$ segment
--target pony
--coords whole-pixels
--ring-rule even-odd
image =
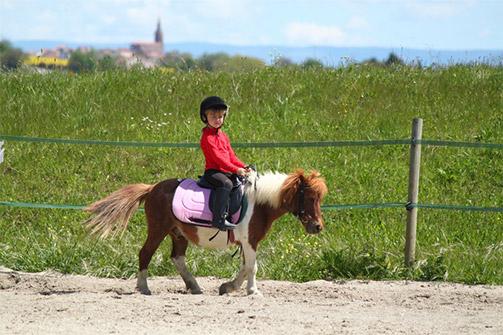
[[[147,224],[147,238],[139,253],[139,267],[136,288],[141,294],[151,295],[147,282],[149,264],[154,253],[168,234],[172,239],[171,259],[177,271],[184,281],[187,291],[192,294],[201,294],[202,290],[194,277],[187,268],[185,257],[189,242],[202,247],[224,249],[233,245],[240,246],[241,262],[239,272],[233,280],[223,283],[219,288],[220,295],[239,290],[247,278],[247,295],[261,295],[256,283],[257,262],[256,255],[259,242],[264,239],[273,222],[280,217],[288,213],[295,215],[308,234],[318,234],[323,230],[324,226],[321,210],[321,203],[328,190],[325,181],[316,170],[306,174],[300,169],[288,174],[273,172],[268,172],[259,176],[253,171],[248,175],[244,190],[248,200],[248,206],[238,226],[233,231],[221,232],[214,228],[196,226],[179,221],[172,212],[172,203],[175,191],[181,179],[168,179],[153,185],[147,184],[130,184],[91,204],[84,210],[93,214],[85,223],[87,229],[90,234],[103,238],[125,232],[130,218],[143,201]]]

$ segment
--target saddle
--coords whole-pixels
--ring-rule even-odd
[[[202,178],[198,181],[191,179],[182,179],[175,192],[172,204],[172,209],[173,213],[177,219],[185,223],[206,227],[212,227],[211,222],[213,217],[212,210],[214,202],[212,189],[213,187]],[[247,204],[247,200],[244,194],[244,186],[237,178],[230,194],[229,206],[228,211],[229,215],[227,219],[230,223],[238,224],[246,212]]]

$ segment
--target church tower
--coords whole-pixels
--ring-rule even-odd
[[[160,18],[158,19],[157,28],[155,32],[155,42],[158,43],[163,44],[163,34],[161,29],[161,25]]]
[[[159,17],[156,30],[154,36],[154,42],[133,42],[130,46],[130,50],[136,55],[148,59],[159,59],[163,57],[164,53],[163,34],[161,30],[161,23]]]

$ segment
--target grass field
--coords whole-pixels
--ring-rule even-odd
[[[224,97],[232,107],[225,128],[233,143],[259,142],[409,139],[412,118],[424,118],[423,138],[461,141],[503,143],[503,68],[474,65],[443,68],[379,67],[351,65],[339,69],[309,70],[268,68],[246,73],[209,73],[205,72],[165,73],[154,70],[139,70],[101,73],[79,76],[56,72],[46,75],[18,72],[0,73],[0,134],[58,138],[151,142],[198,142],[202,125],[198,116],[198,106],[203,97],[215,94]],[[420,209],[418,217],[417,264],[410,270],[403,266],[403,255],[406,214],[405,209],[324,210],[326,229],[320,236],[307,236],[298,222],[290,215],[278,220],[259,250],[259,277],[299,281],[338,278],[445,280],[468,283],[503,284],[503,214],[478,212]],[[126,184],[141,182],[154,183],[170,177],[195,177],[203,171],[203,154],[198,149],[138,148],[103,146],[6,142],[5,162],[0,165],[0,201],[83,205],[94,201]],[[136,213],[123,239],[100,241],[87,237],[81,224],[87,216],[78,210],[34,209],[0,206],[0,265],[24,271],[51,269],[64,272],[126,277],[133,276],[137,270],[137,254],[146,236],[146,226],[142,212]],[[259,170],[290,171],[298,167],[319,170],[325,177],[330,190],[324,204],[407,202],[409,148],[405,145],[368,147],[236,149],[238,156],[247,163],[255,163]],[[423,147],[419,201],[423,203],[503,207],[503,150],[433,147]],[[233,251],[212,251],[192,247],[187,259],[195,275],[231,276],[237,270],[239,259],[230,257]],[[169,259],[170,243],[167,239],[151,261],[150,274],[171,275],[176,273]]]

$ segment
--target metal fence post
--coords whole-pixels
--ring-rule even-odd
[[[416,205],[418,201],[419,182],[420,170],[421,149],[421,145],[423,120],[420,118],[414,118],[412,124],[412,134],[410,150],[410,161],[409,172],[408,193],[407,220],[405,240],[405,264],[409,266],[413,265],[415,258],[416,236],[417,210]]]

